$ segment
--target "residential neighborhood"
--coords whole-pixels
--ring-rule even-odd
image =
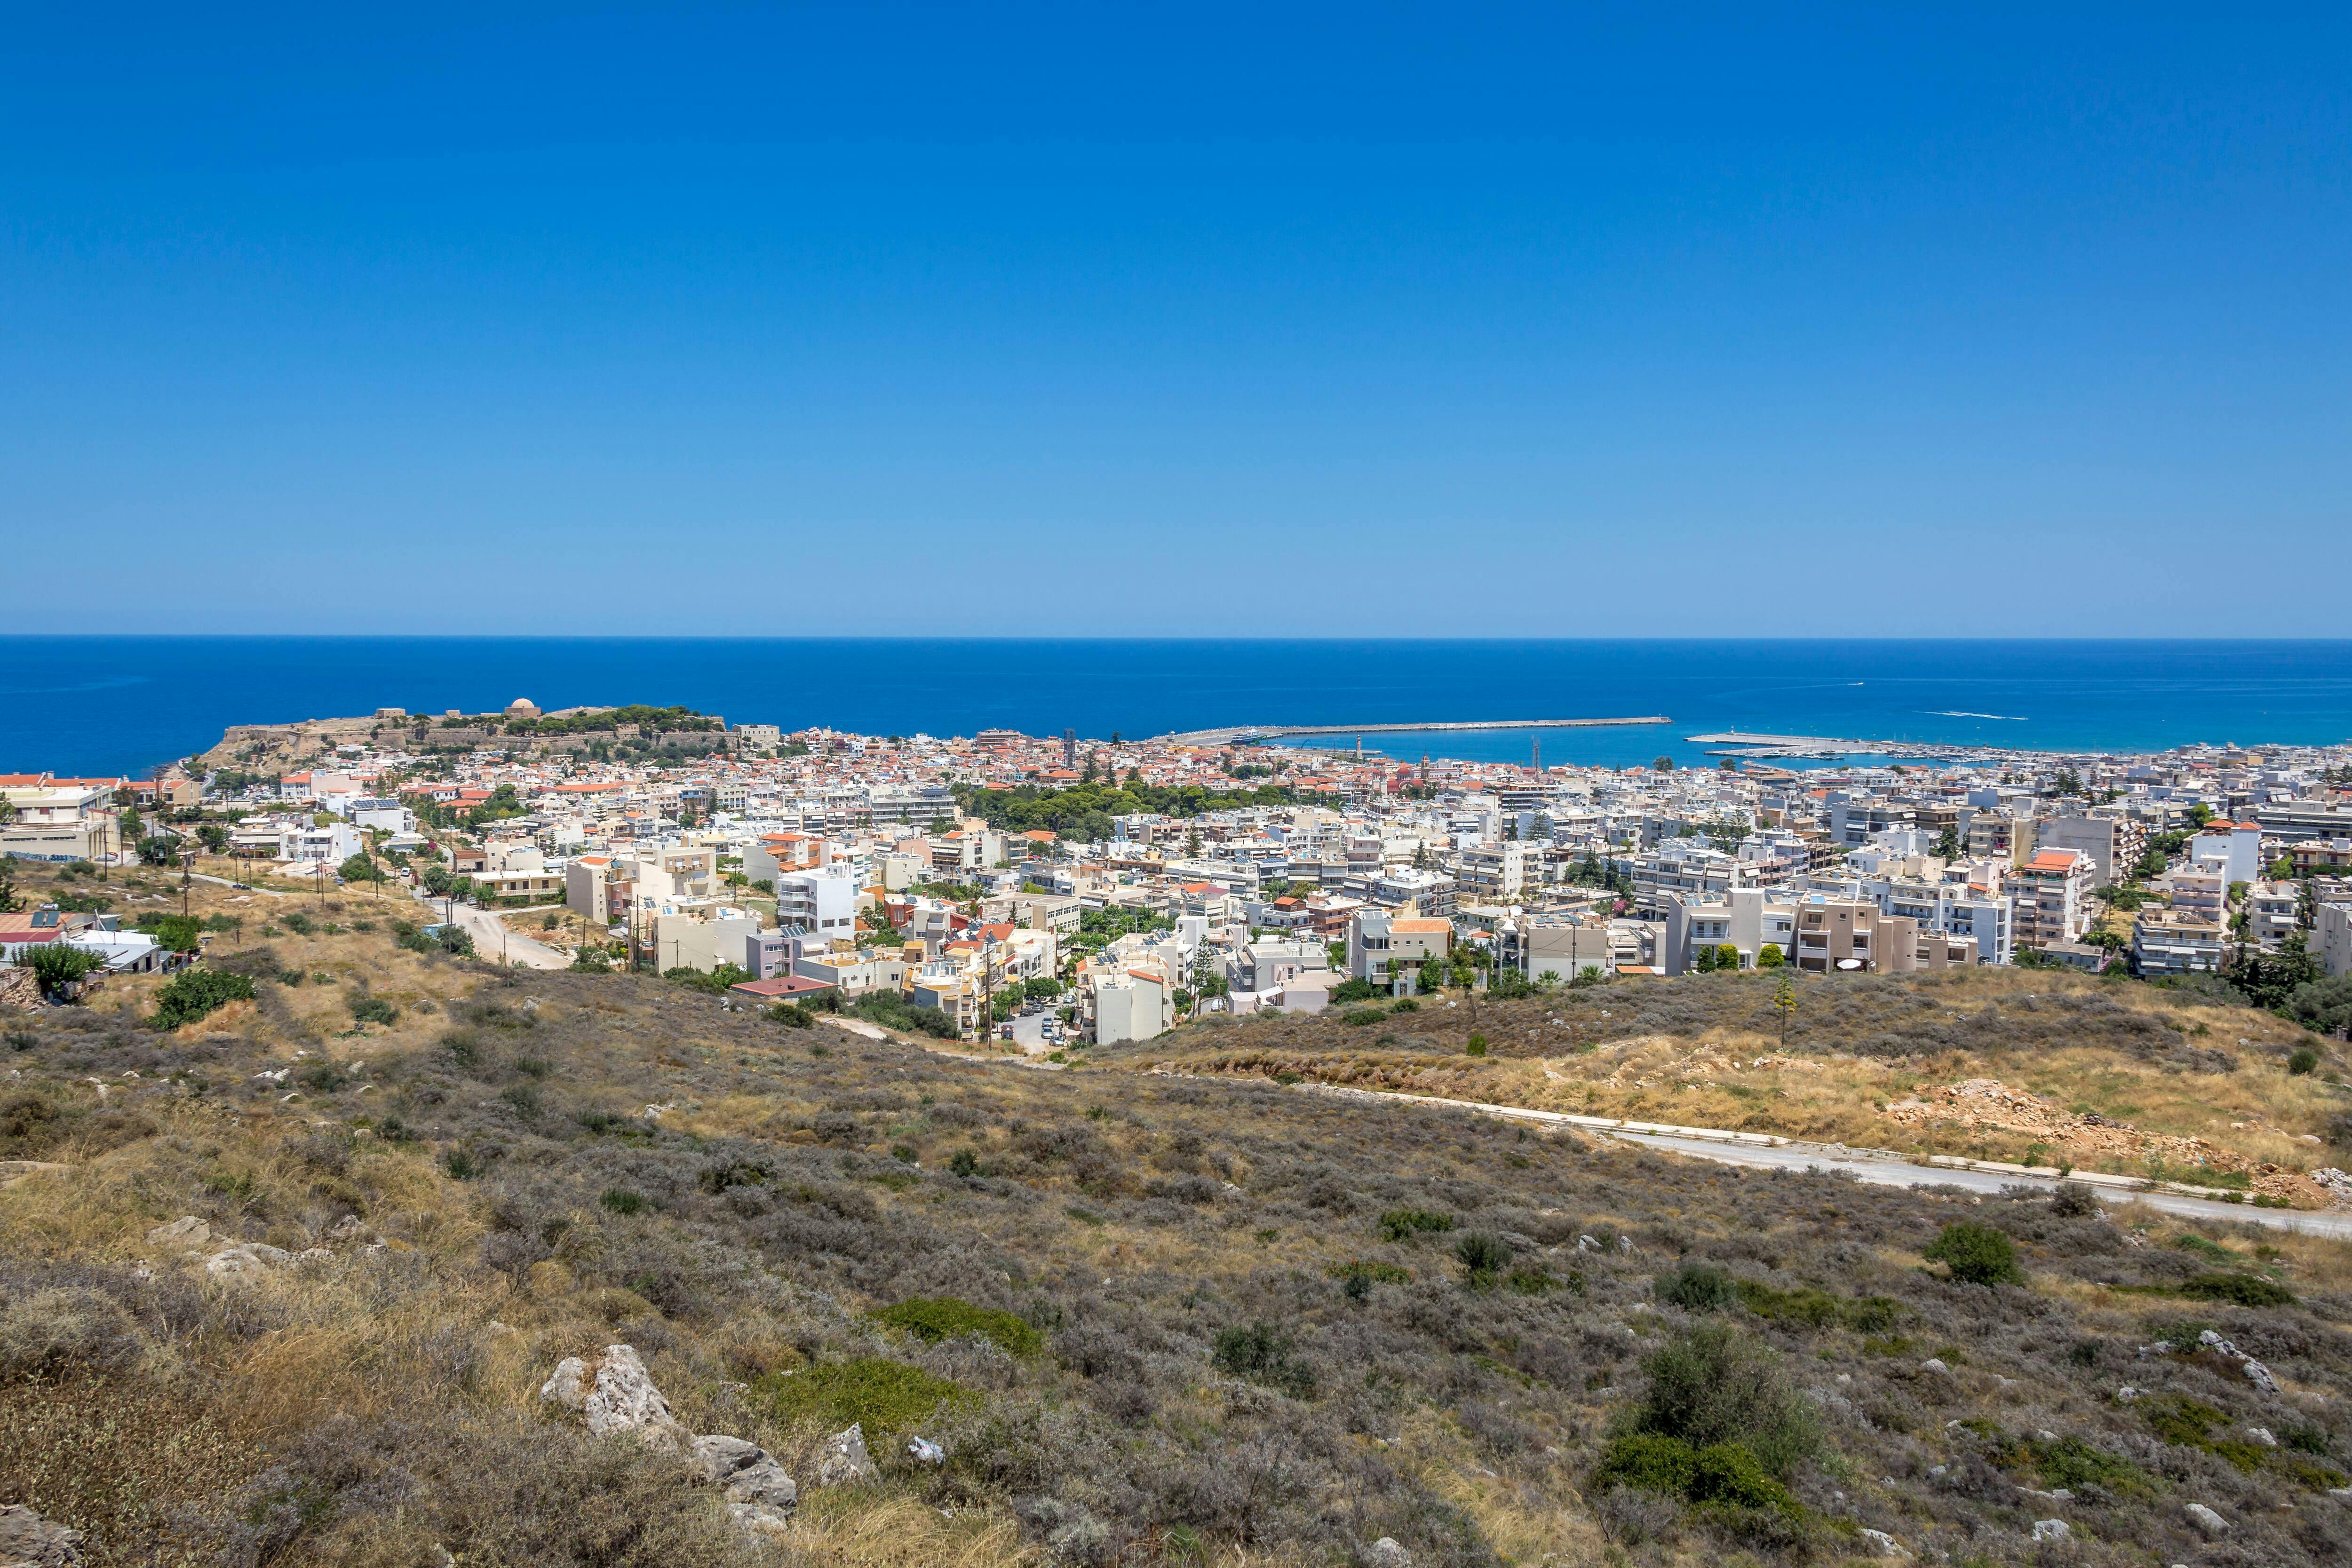
[[[1497,994],[1722,969],[1892,974],[1968,966],[2053,966],[2153,977],[2260,973],[2273,987],[2352,972],[2352,751],[2193,747],[2155,755],[1979,753],[1922,762],[1790,767],[1784,748],[1726,751],[1714,768],[1594,768],[1394,758],[1354,747],[1282,746],[1245,733],[1139,741],[985,730],[969,738],[791,731],[674,708],[541,709],[521,699],[504,711],[233,727],[215,750],[150,779],[0,775],[0,854],[98,870],[135,861],[278,890],[334,882],[409,900],[420,929],[509,962],[652,971],[760,1007],[891,1006],[939,1036],[1042,1055],[1156,1037],[1195,1013],[1307,1012],[1375,995]],[[8,950],[53,940],[86,946],[113,969],[173,962],[110,914],[46,907],[0,915]]]

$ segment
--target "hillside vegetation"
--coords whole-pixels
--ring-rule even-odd
[[[1375,1563],[1828,1562],[1874,1554],[1874,1531],[1932,1561],[2321,1563],[2352,1553],[2343,1473],[2352,1467],[2352,1257],[2337,1243],[2097,1211],[2067,1194],[1988,1201],[1690,1163],[1456,1113],[1104,1068],[1034,1071],[778,1021],[650,977],[507,972],[399,947],[388,918],[352,898],[302,933],[271,905],[215,939],[213,965],[255,975],[256,997],[167,1032],[146,1026],[156,982],[111,982],[84,1004],[14,1017],[0,1051],[0,1497],[86,1532],[89,1563]],[[538,1394],[559,1360],[631,1344],[686,1427],[762,1445],[802,1483],[798,1515],[774,1542],[739,1534],[715,1490],[629,1437],[596,1437]],[[879,1470],[867,1482],[816,1487],[820,1446],[858,1420]]]
[[[2341,1081],[2340,1044],[2220,996],[2045,971],[1974,970],[1912,976],[1810,977],[1798,981],[1784,1049],[1773,977],[1753,974],[1631,981],[1504,1002],[1420,998],[1403,1011],[1385,1003],[1306,1016],[1213,1020],[1116,1054],[1201,1071],[1300,1079],[1686,1125],[1759,1130],[1819,1140],[2233,1186],[2310,1207],[2330,1200],[2303,1172],[2352,1163],[2352,1097]]]

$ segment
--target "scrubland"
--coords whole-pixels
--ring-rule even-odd
[[[2267,1013],[2193,993],[2048,971],[1969,970],[1940,975],[1814,977],[1799,981],[1785,1048],[1770,977],[1696,976],[1675,981],[1632,981],[1502,1003],[1425,997],[1402,1013],[1382,1007],[1199,1025],[1118,1055],[1172,1062],[1188,1071],[1304,1079],[1613,1117],[1764,1131],[1823,1141],[2239,1186],[2314,1207],[2328,1200],[2301,1172],[2352,1163],[2352,1098],[2341,1083],[2341,1047]],[[2294,1052],[2308,1047],[2319,1058],[2314,1071],[2291,1071]]]
[[[259,976],[257,998],[168,1034],[141,1026],[147,980],[9,1021],[0,1053],[0,1160],[25,1161],[0,1199],[0,1495],[88,1531],[90,1563],[1344,1563],[1391,1561],[1386,1537],[1419,1564],[1790,1563],[1868,1557],[1880,1531],[1922,1559],[1967,1563],[2319,1563],[2352,1554],[2343,1471],[2352,1468],[2352,1255],[2339,1243],[2030,1197],[1991,1200],[1690,1163],[1440,1110],[1299,1094],[1264,1079],[1154,1076],[1142,1055],[1057,1072],[961,1061],[824,1027],[793,1028],[649,977],[502,970],[401,949],[359,898],[306,933],[253,915],[208,960]],[[688,1427],[761,1443],[803,1482],[800,1511],[780,1544],[738,1537],[712,1493],[628,1437],[595,1439],[536,1395],[557,1359],[632,1343]],[[190,1215],[214,1238],[311,1255],[219,1278],[150,1231]],[[1954,1223],[1987,1226],[2015,1250],[2015,1275],[1971,1284],[1927,1257]],[[1564,1056],[1539,1020],[1481,1008],[1492,1074]],[[882,1472],[872,1485],[811,1488],[816,1445],[860,1420]],[[1650,1017],[1591,1045],[1651,1037],[1677,988],[1622,987],[1574,1005]],[[1837,1026],[1822,1006],[1791,1036],[1827,1063]],[[2273,1393],[2198,1338],[2208,1328],[2266,1366]],[[1450,1029],[1423,1010],[1423,1040],[1377,1048],[1440,1058]],[[942,1445],[937,1467],[907,1454],[915,1435]],[[351,1003],[373,997],[396,1013],[360,1023]]]

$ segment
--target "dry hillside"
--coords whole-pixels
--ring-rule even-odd
[[[1294,1078],[1687,1125],[1759,1130],[1860,1145],[2141,1175],[2221,1186],[2315,1208],[2331,1200],[2304,1172],[2352,1165],[2352,1094],[2341,1082],[2341,1046],[2265,1012],[2194,993],[2049,971],[1968,970],[1935,976],[1811,977],[1799,981],[1784,1048],[1773,978],[1751,974],[1634,981],[1499,1003],[1420,998],[1404,1012],[1381,1005],[1304,1017],[1214,1020],[1116,1055],[1171,1062],[1190,1071]],[[2314,1052],[2295,1071],[2294,1052]]]
[[[156,982],[109,985],[85,1004],[12,1018],[0,1056],[0,1160],[18,1161],[0,1199],[0,1498],[84,1532],[88,1563],[1383,1563],[1823,1562],[1873,1555],[1881,1534],[1933,1561],[2303,1564],[2352,1554],[2343,1471],[2352,1468],[2352,1258],[2341,1245],[2239,1228],[2105,1218],[2068,1200],[1986,1201],[1686,1163],[1428,1108],[1365,1106],[1254,1083],[968,1063],[820,1026],[797,1030],[656,979],[507,973],[398,948],[384,915],[352,899],[304,934],[277,907],[215,938],[213,963],[261,976],[256,998],[167,1033],[143,1025]],[[678,1460],[539,1397],[559,1361],[630,1344],[686,1428],[758,1443],[799,1480],[798,1511],[780,1536],[749,1536]],[[879,1467],[871,1479],[818,1487],[820,1447],[856,1419]]]

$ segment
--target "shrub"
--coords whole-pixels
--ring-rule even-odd
[[[1729,1307],[1739,1296],[1727,1271],[1706,1263],[1686,1262],[1671,1275],[1660,1275],[1653,1290],[1657,1299],[1692,1312],[1709,1312]]]
[[[1262,1322],[1254,1322],[1246,1327],[1234,1326],[1218,1332],[1211,1358],[1221,1370],[1304,1400],[1313,1396],[1317,1382],[1313,1370],[1292,1357],[1290,1339]]]
[[[1779,1478],[1822,1447],[1820,1427],[1811,1406],[1791,1391],[1776,1354],[1728,1324],[1706,1323],[1680,1333],[1643,1362],[1650,1384],[1643,1403],[1632,1416],[1629,1433],[1676,1438],[1696,1450],[1733,1442],[1747,1448],[1769,1474]]]
[[[45,994],[53,997],[61,995],[67,988],[103,966],[102,956],[59,943],[52,944],[27,949],[20,960],[21,966],[32,971]]]
[[[187,968],[179,972],[156,993],[157,1009],[147,1021],[152,1029],[166,1030],[200,1020],[233,999],[250,999],[256,995],[253,981],[248,977],[215,969]]]
[[[958,1177],[972,1177],[980,1174],[980,1164],[976,1152],[970,1147],[956,1150],[950,1159],[950,1171]]]
[[[988,1340],[1013,1355],[1024,1358],[1036,1354],[1043,1347],[1043,1336],[1036,1328],[1011,1312],[980,1307],[955,1297],[927,1299],[910,1299],[869,1313],[874,1320],[903,1330],[929,1343],[972,1334]]]
[[[1441,1233],[1453,1230],[1457,1223],[1453,1217],[1412,1207],[1399,1207],[1383,1212],[1378,1223],[1384,1239],[1393,1242],[1409,1240],[1423,1233]]]
[[[129,1314],[111,1298],[88,1288],[64,1288],[34,1291],[0,1308],[0,1376],[54,1375],[69,1371],[98,1372],[121,1368],[137,1358],[141,1343]]]
[[[2179,1294],[2198,1299],[2224,1301],[2249,1308],[2294,1305],[2299,1298],[2281,1285],[2258,1276],[2237,1272],[2210,1271],[2199,1275],[2177,1287]]]
[[[1510,1264],[1515,1255],[1512,1247],[1496,1236],[1481,1231],[1463,1235],[1456,1242],[1454,1250],[1457,1260],[1463,1264],[1474,1287],[1490,1285],[1499,1271]]]
[[[964,1411],[979,1405],[978,1396],[963,1386],[904,1363],[868,1357],[804,1368],[791,1374],[771,1374],[753,1383],[753,1391],[765,1399],[778,1418],[786,1421],[815,1420],[833,1431],[858,1422],[871,1434],[906,1432],[945,1409]]]
[[[616,1187],[606,1189],[601,1196],[599,1201],[604,1208],[615,1214],[632,1216],[645,1212],[649,1207],[647,1199],[642,1195],[633,1190]]]
[[[1769,1511],[1796,1523],[1804,1518],[1803,1511],[1788,1490],[1766,1472],[1758,1457],[1739,1443],[1724,1443],[1697,1448],[1682,1439],[1654,1435],[1628,1435],[1612,1441],[1595,1476],[1596,1490],[1619,1485],[1680,1498],[1694,1504],[1738,1512]]]
[[[2069,1218],[2092,1218],[2102,1212],[2095,1194],[2089,1186],[2076,1182],[2061,1182],[2054,1190],[2052,1200],[2053,1211],[2059,1215]]]
[[[2011,1239],[1997,1228],[1973,1221],[1948,1222],[1921,1255],[1928,1261],[1947,1263],[1953,1280],[1989,1287],[2003,1283],[2021,1284],[2025,1281]]]
[[[136,924],[136,930],[156,936],[160,946],[169,952],[192,953],[199,950],[205,922],[195,917],[177,915],[151,913],[141,916]]]
[[[1483,1057],[1488,1054],[1489,1044],[1483,1033],[1474,1033],[1468,1039],[1465,1047],[1465,1053],[1474,1057]]]
[[[1342,1016],[1341,1022],[1350,1027],[1366,1027],[1379,1023],[1386,1016],[1381,1009],[1367,1008],[1349,1009]]]
[[[788,1002],[778,1004],[769,1009],[765,1016],[771,1020],[788,1027],[803,1030],[813,1027],[814,1017],[809,1009],[801,1004]]]
[[[1418,1001],[1411,998],[1405,998],[1395,1002],[1390,1010],[1399,1014],[1419,1011],[1420,1006]]]
[[[389,1002],[380,998],[363,996],[353,998],[349,1004],[351,1012],[356,1023],[392,1024],[398,1018],[398,1009]]]
[[[1350,1296],[1360,1300],[1364,1292],[1354,1288],[1360,1281],[1365,1288],[1374,1282],[1402,1284],[1410,1283],[1413,1276],[1409,1269],[1383,1262],[1357,1260],[1328,1266],[1326,1274],[1349,1287]]]
[[[2310,1047],[2302,1047],[2291,1053],[2287,1061],[2287,1071],[2294,1075],[2307,1075],[2315,1071],[2321,1060],[2318,1052]]]

